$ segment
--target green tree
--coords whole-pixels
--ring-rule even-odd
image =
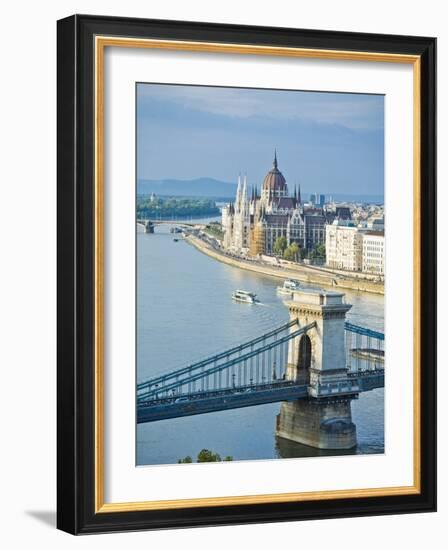
[[[218,453],[214,453],[211,451],[207,449],[202,449],[198,454],[197,458],[197,462],[199,463],[204,462],[220,462],[221,458],[219,454]]]
[[[310,258],[313,259],[324,259],[326,255],[326,251],[325,246],[324,244],[318,244],[310,253]]]
[[[322,244],[317,245],[315,250],[318,257],[323,258],[325,258],[326,254],[326,251],[325,244],[322,243]]]
[[[288,246],[284,252],[284,257],[286,260],[293,261],[297,261],[298,256],[299,252],[299,248],[297,244],[298,243],[293,243],[289,246]]]
[[[220,223],[212,222],[206,226],[204,231],[208,234],[212,236],[217,238],[218,240],[222,241],[224,237],[224,231],[222,230],[222,226]]]
[[[197,463],[210,462],[233,461],[233,457],[229,455],[225,456],[223,460],[218,453],[215,453],[207,449],[202,449],[197,456]],[[192,463],[193,461],[190,455],[186,457],[177,461],[179,464]]]
[[[276,255],[283,256],[284,251],[287,247],[287,242],[286,237],[282,236],[277,238],[274,244],[273,249],[273,250]]]
[[[169,218],[167,217],[206,216],[219,215],[220,211],[214,200],[203,198],[183,198],[167,197],[163,198],[145,195],[137,195],[137,218],[149,218],[154,217]]]

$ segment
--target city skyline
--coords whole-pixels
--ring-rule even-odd
[[[137,179],[142,180],[173,179],[186,180],[207,177],[235,184],[238,173],[247,174],[250,184],[260,185],[276,148],[283,174],[291,188],[300,184],[305,191],[330,194],[384,195],[384,97],[377,95],[226,88],[148,84],[137,84]]]

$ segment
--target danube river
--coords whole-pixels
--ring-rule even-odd
[[[137,380],[141,381],[172,370],[250,339],[279,325],[288,320],[288,312],[276,290],[281,280],[238,269],[219,262],[203,254],[183,240],[174,242],[167,226],[158,226],[154,234],[137,233]],[[275,422],[281,403],[271,404],[137,425],[137,464],[171,464],[188,455],[194,458],[203,447],[223,455],[231,455],[234,460],[300,457],[347,453],[343,451],[321,451],[275,437]],[[384,453],[384,389],[378,389],[361,395],[359,399],[352,402],[353,420],[357,426],[358,446],[348,454]],[[383,331],[384,319],[384,298],[380,295],[346,291],[346,301],[353,306],[347,317],[354,323]],[[238,304],[232,301],[231,294],[237,288],[255,292],[262,303],[257,305]]]

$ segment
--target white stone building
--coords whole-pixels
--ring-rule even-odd
[[[332,225],[326,225],[326,265],[331,268],[348,270],[353,271],[362,271],[363,249],[363,239],[364,229],[355,226],[353,222],[342,220],[335,220]]]
[[[385,241],[384,232],[376,231],[366,231],[363,237],[362,269],[363,272],[367,273],[376,274],[383,277],[385,272]]]
[[[222,210],[222,223],[224,230],[224,247],[231,251],[247,253],[250,243],[251,212],[253,208],[247,196],[247,180],[245,176],[242,183],[239,176],[235,203],[227,206]]]
[[[374,231],[364,227],[358,226],[349,221],[335,220],[332,225],[327,225],[326,230],[326,266],[336,269],[340,269],[377,275],[383,278],[385,271],[385,240],[383,231]]]

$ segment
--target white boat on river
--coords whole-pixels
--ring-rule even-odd
[[[302,289],[301,288],[300,283],[297,281],[292,279],[288,279],[284,281],[283,286],[279,287],[277,287],[277,292],[281,294],[291,295],[293,291]]]
[[[232,299],[237,302],[253,304],[258,302],[258,300],[255,293],[247,291],[241,290],[235,290],[232,295]]]

